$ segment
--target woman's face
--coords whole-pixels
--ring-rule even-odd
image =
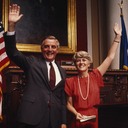
[[[90,61],[88,59],[84,58],[77,58],[75,62],[77,70],[79,71],[83,71],[82,72],[87,70],[90,66]]]

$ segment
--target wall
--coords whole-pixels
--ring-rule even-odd
[[[87,50],[87,20],[86,5],[86,0],[76,0],[76,4],[77,18],[77,50]]]
[[[76,36],[77,40],[77,45],[76,43],[77,47],[77,50],[87,50],[87,29],[86,14],[86,0],[82,0],[78,1],[76,0],[76,12],[77,28],[77,38]],[[60,54],[57,56],[57,60],[59,61],[64,60],[71,60],[71,59],[73,55],[71,54]],[[32,54],[36,56],[39,56],[40,53],[36,53],[30,52],[31,53],[27,52],[22,52],[26,55],[30,55]],[[11,63],[12,65],[14,64],[12,63]]]
[[[107,53],[107,52],[109,49],[113,41],[114,37],[113,27],[115,22],[119,23],[120,25],[119,21],[120,17],[118,2],[117,0],[109,1],[111,0],[105,0],[104,2],[101,0],[99,0],[99,22],[100,36],[99,34],[100,42],[100,49],[101,47],[100,51],[101,53],[100,55],[101,61],[106,57]],[[118,49],[114,60],[113,61],[111,65],[111,68],[118,69],[119,62],[118,64],[119,58],[119,49]]]
[[[94,62],[94,66],[96,67],[97,66],[104,60],[107,55],[109,49],[113,41],[114,37],[113,27],[116,21],[121,27],[120,16],[120,8],[118,4],[122,1],[120,0],[91,0],[91,4],[92,18],[91,22],[92,24],[92,50],[93,58],[96,58]],[[126,28],[127,30],[128,28],[128,16],[127,12],[128,8],[128,0],[124,0],[123,3],[123,11]],[[119,56],[120,46],[117,50],[117,52],[115,58],[112,63],[110,67],[112,69],[119,69]],[[96,46],[97,46],[97,48],[93,47]],[[88,22],[87,25],[88,27]],[[98,26],[98,30],[97,28]]]
[[[110,1],[112,0],[107,0],[107,9],[106,7],[108,14],[107,12],[108,16],[107,14],[108,20],[108,24],[107,22],[108,30],[108,41],[110,46],[112,41],[113,41],[113,37],[114,33],[112,33],[112,30],[113,26],[115,23],[116,21],[121,27],[120,16],[120,8],[118,4],[122,1],[120,0],[114,0]],[[128,3],[128,0],[122,0],[124,1],[123,4],[123,9],[124,19],[126,23],[125,22],[126,26],[126,30],[128,27],[128,19],[127,21],[128,17],[127,11],[128,9],[128,5],[127,7]],[[115,68],[118,69],[119,67],[119,52],[120,48],[119,47],[115,58],[111,66],[111,67],[115,69]]]
[[[119,23],[120,25],[120,9],[118,5],[121,1],[122,0],[76,0],[77,22],[77,50],[85,50],[89,52],[92,56],[94,61],[93,66],[94,64],[94,67],[98,66],[104,59],[106,56],[114,37],[113,28],[115,22]],[[128,0],[125,0],[123,5],[124,19],[126,23],[126,28],[128,28],[128,14],[127,16],[128,5],[127,7]],[[118,69],[119,65],[119,48],[116,55],[116,56],[110,68],[117,69]],[[72,58],[72,54],[59,54],[57,58],[58,60],[65,59],[67,60],[68,59],[70,60]],[[33,54],[38,56],[38,53],[24,53],[28,55],[30,54]]]

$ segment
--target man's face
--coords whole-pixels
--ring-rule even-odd
[[[58,52],[58,48],[56,40],[50,39],[46,39],[44,43],[41,48],[42,52],[42,53],[44,57],[47,61],[53,61],[55,58]]]

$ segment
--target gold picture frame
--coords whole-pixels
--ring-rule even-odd
[[[68,10],[67,17],[67,38],[68,42],[66,42],[66,46],[61,46],[59,50],[59,53],[66,54],[72,54],[76,51],[77,45],[77,37],[76,22],[76,0],[66,0],[68,1],[67,6]],[[29,44],[17,43],[17,47],[20,51],[27,52],[41,52],[40,47],[40,45],[38,44]],[[8,0],[4,0],[3,3],[2,10],[3,12],[2,19],[5,30],[6,31],[8,27],[8,13],[10,1]]]

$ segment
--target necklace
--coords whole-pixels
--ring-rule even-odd
[[[90,83],[89,79],[89,75],[87,76],[88,78],[87,91],[86,97],[83,96],[80,84],[79,75],[78,78],[78,83],[80,94],[83,100],[87,100],[89,93],[89,83]]]

